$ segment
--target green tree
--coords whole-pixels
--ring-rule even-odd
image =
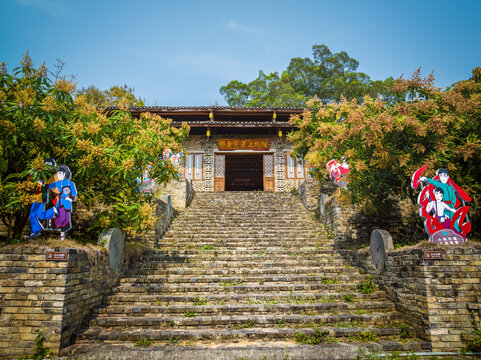
[[[0,70],[0,216],[9,229],[7,237],[18,237],[25,226],[33,199],[37,180],[51,177],[55,169],[48,168],[44,163],[45,158],[55,158],[58,164],[67,164],[70,168],[79,194],[77,200],[90,207],[101,202],[105,209],[92,226],[102,229],[118,225],[132,235],[141,231],[153,224],[154,218],[150,197],[139,193],[136,181],[148,168],[151,177],[161,184],[177,176],[174,168],[162,159],[164,149],[180,150],[180,144],[188,134],[188,127],[185,123],[179,130],[170,126],[170,121],[149,113],[144,113],[138,118],[134,118],[128,110],[128,98],[118,99],[118,109],[107,113],[88,102],[84,95],[71,96],[75,91],[75,85],[61,77],[54,80],[49,78],[47,68],[43,65],[35,69],[27,52],[20,66],[9,73],[3,62]]]
[[[432,177],[437,169],[444,167],[449,170],[451,178],[472,196],[475,208],[481,199],[481,83],[480,68],[475,68],[472,79],[458,82],[450,89],[443,91],[434,86],[434,77],[421,78],[419,68],[410,79],[396,79],[393,86],[392,101],[366,96],[361,105],[355,100],[325,104],[318,99],[308,101],[309,111],[296,117],[291,122],[300,129],[288,135],[296,143],[295,152],[322,170],[317,174],[321,180],[328,180],[324,165],[331,159],[345,157],[352,168],[347,178],[348,190],[343,193],[351,202],[378,209],[388,204],[392,196],[416,200],[410,185],[412,173],[423,166],[427,165],[426,175]]]
[[[144,106],[144,102],[140,97],[136,97],[134,93],[134,89],[129,87],[124,84],[123,86],[117,85],[111,87],[110,89],[102,91],[92,85],[86,88],[83,88],[78,91],[77,96],[81,95],[85,96],[86,101],[91,104],[100,107],[109,107],[118,106],[120,101],[125,102],[128,107],[140,107]]]
[[[250,106],[254,107],[271,106],[304,106],[308,99],[316,97],[327,103],[332,100],[339,100],[343,97],[349,100],[356,98],[360,102],[366,94],[375,97],[379,94],[386,98],[390,95],[388,86],[392,85],[393,79],[389,78],[383,81],[372,81],[367,74],[356,72],[359,63],[344,51],[333,54],[326,45],[313,45],[313,58],[292,58],[286,70],[282,72],[281,76],[276,72],[267,75],[261,70],[258,77],[247,84],[235,80],[220,88],[220,92],[224,97],[230,106]]]
[[[259,76],[248,84],[237,81],[231,81],[228,85],[221,87],[220,92],[226,99],[230,106],[243,107],[247,106],[250,107],[281,107],[285,106],[290,107],[296,107],[303,106],[306,100],[304,95],[295,91],[290,82],[288,75],[284,72],[281,77],[275,72],[267,75],[260,69]]]

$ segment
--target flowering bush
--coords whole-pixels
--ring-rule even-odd
[[[414,194],[410,187],[412,172],[427,165],[426,176],[434,176],[435,170],[442,167],[447,168],[451,177],[473,198],[473,206],[481,199],[481,68],[475,68],[472,79],[458,82],[445,91],[435,87],[433,75],[423,79],[418,69],[410,79],[399,78],[393,83],[394,101],[387,102],[380,97],[373,99],[367,96],[360,105],[356,100],[325,104],[317,99],[310,100],[307,109],[300,115],[292,118],[291,123],[298,126],[299,130],[288,135],[296,144],[294,152],[305,157],[306,161],[323,169],[330,159],[345,157],[352,171],[346,177],[348,188],[342,195],[353,203],[362,204],[369,208],[382,208],[394,196],[400,198],[409,197],[414,200]],[[323,170],[316,177],[327,180],[327,171]]]
[[[151,226],[154,220],[153,210],[150,205],[150,196],[139,193],[136,181],[148,167],[150,176],[158,183],[164,183],[177,176],[174,167],[162,160],[163,151],[168,148],[179,152],[181,142],[187,137],[189,129],[185,123],[179,130],[170,126],[171,121],[145,112],[135,119],[127,109],[127,103],[120,100],[118,110],[107,112],[96,108],[87,102],[84,96],[72,97],[76,86],[64,77],[53,80],[48,76],[47,68],[43,65],[35,69],[27,52],[20,66],[9,73],[3,62],[0,70],[0,214],[9,231],[8,237],[20,236],[28,218],[29,207],[33,200],[33,191],[37,180],[50,178],[55,170],[44,164],[44,159],[53,158],[60,164],[69,165],[79,194],[78,200],[88,206],[100,203],[106,207],[93,226],[100,230],[117,225],[132,235],[138,233]]]

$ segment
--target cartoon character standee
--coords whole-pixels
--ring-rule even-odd
[[[336,184],[337,185],[341,188],[346,188],[346,183],[344,179],[346,174],[350,172],[349,166],[346,162],[344,158],[342,163],[337,162],[337,160],[333,159],[329,161],[326,165],[327,170],[330,174],[330,178],[333,179]]]
[[[142,178],[137,178],[136,181],[138,185],[138,188],[141,193],[151,193],[155,192],[157,186],[156,185],[155,180],[154,180],[150,178],[149,169],[153,168],[149,165],[148,169],[143,172]]]
[[[57,210],[53,207],[46,210],[46,206],[49,201],[49,194],[48,185],[53,182],[57,180],[54,174],[54,177],[47,180],[41,179],[37,182],[35,190],[35,199],[31,206],[29,217],[30,215],[31,234],[27,237],[31,239],[40,235],[43,230],[49,230],[47,225],[47,229],[44,228],[40,222],[40,220],[47,220],[49,221],[57,215]],[[44,162],[47,166],[56,167],[56,161],[51,158],[47,158]],[[43,182],[46,181],[46,184]]]
[[[70,180],[71,176],[71,171],[67,165],[62,165],[57,168],[56,178],[57,180],[49,185],[49,189],[55,190],[58,194],[54,201],[54,205],[57,213],[54,220],[55,228],[60,231],[60,236],[62,241],[65,240],[65,236],[67,231],[71,230],[72,226],[71,221],[71,216],[73,208],[72,202],[76,200],[77,192],[74,182]]]
[[[471,200],[468,194],[459,187],[449,176],[448,170],[444,168],[439,169],[434,178],[429,178],[421,175],[428,167],[426,166],[417,170],[412,177],[411,187],[415,189],[421,184],[421,191],[418,197],[418,203],[420,206],[420,215],[425,219],[424,224],[431,241],[443,244],[459,244],[463,243],[467,240],[466,236],[471,229],[471,225],[468,215],[469,207],[465,204]]]

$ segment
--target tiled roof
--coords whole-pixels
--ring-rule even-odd
[[[146,111],[150,110],[171,111],[214,111],[218,110],[231,111],[243,111],[241,110],[250,111],[292,111],[299,112],[305,109],[301,107],[241,107],[219,106],[144,106],[142,107],[132,107],[128,110],[135,111]],[[107,107],[106,110],[113,110],[118,109],[118,107]]]
[[[198,127],[216,127],[220,126],[227,127],[295,127],[295,125],[292,125],[286,122],[281,122],[275,121],[277,122],[268,121],[270,122],[262,121],[219,121],[187,121],[185,122],[191,126]],[[181,125],[182,121],[172,121],[172,125],[176,126]]]

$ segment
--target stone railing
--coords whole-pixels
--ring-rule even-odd
[[[56,354],[64,347],[70,344],[76,331],[80,330],[84,321],[88,318],[93,308],[101,303],[103,297],[118,283],[123,271],[110,268],[108,252],[100,248],[96,249],[48,248],[40,246],[31,247],[30,246],[4,248],[0,249],[0,358],[18,358],[32,352],[37,330],[42,330],[45,337],[44,346],[50,348]],[[48,251],[66,252],[66,261],[49,261],[46,255]]]
[[[187,179],[176,181],[173,180],[166,185],[162,187],[162,194],[167,194],[171,196],[172,205],[175,212],[182,211],[189,206],[193,198],[194,194],[193,186],[192,181]]]

